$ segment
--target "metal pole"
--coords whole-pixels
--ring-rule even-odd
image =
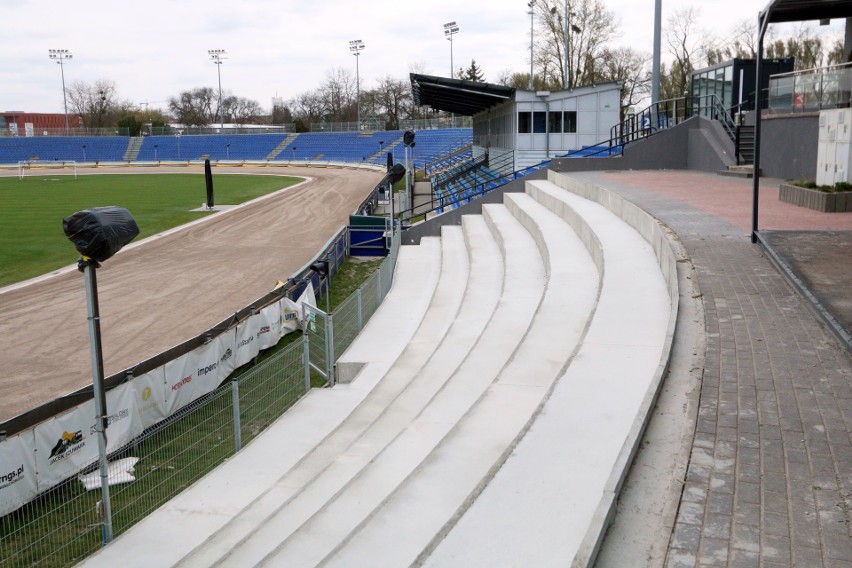
[[[98,445],[102,500],[103,530],[103,544],[111,542],[113,533],[110,496],[108,478],[109,477],[107,455],[107,434],[108,418],[105,391],[103,383],[104,375],[96,275],[97,262],[91,259],[83,257],[79,262],[83,267],[88,310],[89,332],[95,408],[95,429]]]
[[[357,127],[357,131],[360,132],[361,119],[360,118],[360,86],[359,57],[360,53],[356,52],[356,105]]]
[[[231,383],[232,387],[233,415],[235,446],[235,452],[239,452],[242,446],[241,435],[241,422],[240,413],[239,390],[239,383],[234,379]]]
[[[533,68],[534,59],[533,55],[534,51],[534,7],[537,0],[530,0],[528,6],[530,9],[529,13],[530,17],[530,31],[531,35],[530,44],[530,70],[529,89],[530,91],[534,90],[534,66]]]
[[[356,291],[357,316],[357,323],[359,332],[363,327],[363,316],[362,297],[361,286]]]
[[[651,102],[654,103],[660,101],[660,89],[661,41],[661,0],[655,0],[655,6],[654,23],[652,77],[652,83]]]
[[[565,37],[564,64],[563,89],[567,89],[570,88],[570,66],[569,62],[570,52],[569,46],[570,42],[570,16],[568,0],[565,0],[564,6],[565,16],[565,26],[564,31]]]
[[[219,105],[220,123],[220,127],[223,131],[224,127],[222,101],[221,73],[221,61],[217,60],[216,62],[217,66],[218,83],[219,91]]]
[[[302,355],[304,371],[305,388],[307,393],[311,389],[310,370],[310,359],[309,336],[307,329],[307,322],[305,322],[305,331],[303,334],[303,355]]]
[[[759,216],[758,212],[759,204],[760,143],[761,121],[760,94],[763,51],[763,43],[770,16],[770,11],[765,14],[759,14],[758,19],[758,48],[755,74],[756,72],[755,82],[756,86],[755,91],[755,112],[754,145],[753,172],[753,193],[752,220],[751,243],[757,243],[757,236]]]
[[[59,60],[61,71],[62,84],[65,119],[65,132],[67,136],[69,129],[69,121],[67,107],[67,100],[65,84],[64,77],[64,67],[63,60],[61,57]]]

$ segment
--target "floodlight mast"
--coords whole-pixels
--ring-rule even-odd
[[[63,49],[49,49],[49,58],[56,61],[60,66],[61,70],[62,85],[65,120],[65,134],[68,135],[69,126],[69,122],[67,106],[67,100],[64,76],[64,62],[73,58],[73,54],[69,50]]]
[[[530,75],[528,88],[530,91],[534,90],[534,66],[533,68],[534,59],[534,8],[536,4],[536,0],[531,0],[526,4],[529,8],[530,22],[530,33],[531,37],[530,42]]]
[[[454,77],[453,49],[453,36],[458,33],[460,28],[455,21],[454,21],[444,24],[444,32],[446,37],[450,42],[451,67],[450,72],[450,78]]]
[[[222,59],[227,59],[226,54],[226,50],[220,49],[215,49],[213,50],[208,50],[209,57],[217,66],[217,67],[219,98],[218,107],[219,107],[220,123],[220,128],[224,130],[224,124],[222,102],[221,70]]]
[[[359,61],[360,51],[364,50],[365,46],[362,40],[358,39],[359,40],[353,40],[349,42],[350,50],[356,58],[356,101],[357,123],[357,129],[360,133],[361,128],[360,107],[360,84]]]

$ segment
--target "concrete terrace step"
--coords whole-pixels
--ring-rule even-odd
[[[313,389],[262,434],[245,447],[242,451],[157,510],[106,547],[82,562],[79,566],[105,566],[118,563],[126,567],[175,566],[194,550],[210,545],[209,538],[234,521],[241,522],[245,519],[244,509],[252,503],[263,500],[282,475],[297,465],[309,453],[340,428],[341,423],[361,404],[377,383],[377,377],[368,373],[355,385],[340,385],[331,389]],[[390,336],[380,352],[372,354],[369,363],[377,368],[389,368],[413,336],[428,307],[438,281],[441,263],[440,244],[437,239],[427,239],[418,246],[401,247],[392,289],[366,326],[389,331]],[[168,526],[178,538],[162,539],[163,526]]]
[[[341,491],[326,502],[318,512],[297,527],[287,524],[287,529],[296,529],[285,539],[286,533],[277,532],[280,544],[263,557],[256,555],[257,550],[241,550],[227,566],[254,564],[313,566],[346,541],[350,534],[407,478],[415,472],[444,436],[474,403],[504,365],[520,342],[540,300],[544,283],[542,262],[530,237],[502,206],[490,220],[497,241],[504,243],[505,267],[502,296],[480,340],[445,385],[438,390],[430,389],[423,401],[427,405],[416,415],[408,418],[408,422],[394,438],[368,448],[368,455],[376,454]],[[339,458],[342,463],[355,459],[360,446]],[[283,516],[294,517],[295,511],[286,511]],[[495,352],[495,343],[501,348]]]
[[[587,244],[600,247],[605,265],[603,283],[597,310],[575,360],[561,377],[540,416],[491,483],[426,561],[425,566],[523,565],[534,566],[585,566],[594,556],[594,550],[605,529],[606,514],[613,501],[612,485],[629,467],[629,442],[639,435],[635,432],[643,422],[661,372],[660,363],[667,355],[671,318],[670,295],[653,248],[633,229],[605,208],[568,192],[547,181],[527,182],[527,192],[571,222],[580,234],[591,234],[578,221],[592,230],[599,242]]]
[[[596,302],[600,281],[597,269],[580,241],[567,224],[527,195],[505,195],[505,207],[531,234],[548,267],[546,290],[528,330],[511,359],[486,387],[470,409],[442,428],[448,433],[423,463],[348,540],[323,562],[323,566],[350,566],[356,563],[372,566],[406,566],[417,560],[443,533],[477,496],[503,462],[536,414],[556,378],[567,364],[582,338]],[[435,415],[443,406],[451,407],[470,382],[484,380],[475,376],[475,371],[470,376],[458,378],[412,426],[409,444],[413,445],[440,420]],[[495,209],[501,206],[484,206],[485,215],[493,215]],[[381,542],[394,542],[394,547],[381,546]],[[472,562],[469,566],[487,565]]]

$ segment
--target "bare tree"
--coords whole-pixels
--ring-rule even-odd
[[[383,115],[386,129],[391,130],[398,129],[400,124],[400,120],[409,114],[410,105],[412,98],[410,88],[410,83],[393,78],[390,76],[386,76],[379,80],[379,84],[375,92],[376,107],[373,112],[379,112]]]
[[[73,83],[66,91],[69,104],[75,114],[82,115],[85,127],[100,128],[115,125],[116,117],[123,103],[119,101],[115,85],[112,81],[101,79],[92,84],[79,81]]]
[[[597,73],[606,81],[613,81],[621,83],[621,101],[622,111],[636,105],[649,95],[651,81],[649,65],[651,58],[650,54],[640,52],[628,47],[605,50],[600,60],[600,68]]]
[[[661,95],[664,99],[683,96],[687,92],[691,73],[703,63],[702,53],[707,51],[708,42],[705,34],[697,28],[701,11],[691,7],[676,10],[669,18],[665,38],[667,49],[673,60],[669,70],[668,92],[664,96],[661,88]]]
[[[187,126],[205,126],[215,121],[218,116],[218,94],[212,87],[201,87],[187,91],[181,92],[179,96],[170,98],[168,106],[170,112],[178,122]]]
[[[223,102],[223,112],[228,121],[237,124],[254,124],[258,122],[263,115],[263,111],[260,105],[257,101],[232,95],[225,98]]]
[[[596,75],[595,63],[602,56],[606,46],[616,38],[617,24],[614,13],[606,8],[602,0],[575,0],[568,5],[568,11],[566,15],[564,0],[544,0],[536,5],[538,20],[538,28],[535,59],[538,67],[538,73],[544,77],[546,86],[553,88],[561,88],[566,71],[565,48],[566,40],[569,44],[568,67],[569,74],[568,81],[570,86],[586,85],[601,81]],[[565,32],[566,16],[570,29],[567,37]]]

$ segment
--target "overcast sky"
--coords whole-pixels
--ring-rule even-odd
[[[341,1],[249,0],[144,0],[135,3],[100,0],[0,0],[4,22],[0,43],[0,111],[63,112],[60,68],[48,58],[48,49],[68,49],[74,57],[64,68],[66,84],[107,79],[115,83],[120,99],[165,108],[168,97],[199,86],[217,87],[216,67],[206,52],[211,49],[225,49],[228,57],[221,67],[222,90],[258,101],[265,108],[270,108],[272,96],[288,99],[319,86],[330,69],[342,67],[355,71],[355,59],[349,52],[348,40],[361,39],[366,46],[359,59],[362,88],[373,88],[378,78],[387,75],[406,79],[413,63],[429,74],[448,76],[450,65],[450,46],[443,36],[443,23],[455,20],[461,28],[453,43],[454,67],[467,66],[473,58],[492,82],[504,71],[529,71],[529,19],[526,0]],[[736,21],[757,17],[767,0],[663,0],[663,26],[670,13],[678,7],[700,7],[704,29],[724,38]],[[654,0],[603,0],[615,14],[621,30],[619,43],[651,53]],[[832,22],[831,29],[842,30],[842,22]]]

